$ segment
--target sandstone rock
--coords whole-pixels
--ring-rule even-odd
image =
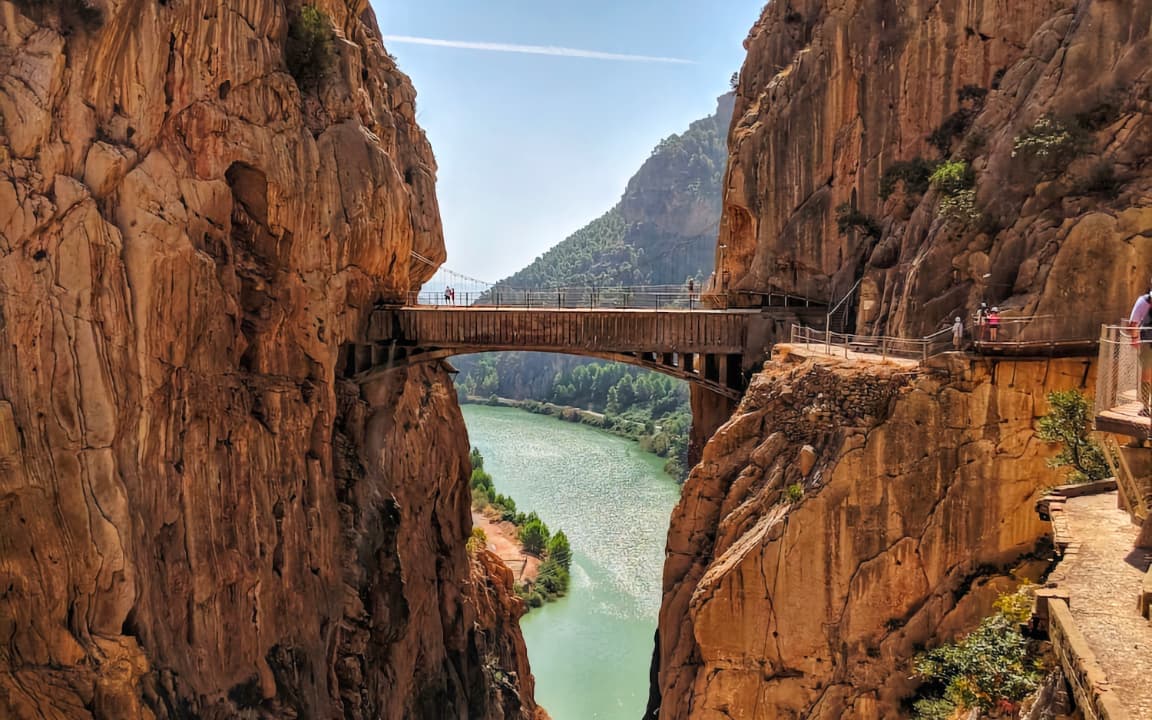
[[[807,477],[816,463],[817,459],[816,449],[809,445],[804,445],[800,450],[798,454],[797,464],[801,475]]]
[[[71,3],[0,3],[0,540],[0,717],[46,719],[195,717],[532,718],[537,710],[509,589],[490,564],[470,563],[463,548],[469,533],[466,436],[447,372],[432,365],[396,375],[371,389],[340,380],[340,347],[357,338],[375,301],[401,298],[436,271],[411,251],[440,263],[444,251],[434,190],[435,162],[414,116],[414,90],[384,50],[368,3],[318,3],[331,17],[338,55],[318,92],[300,88],[285,68],[286,5],[262,0],[225,4],[195,1],[180,3],[100,3],[99,21],[75,14]]]
[[[1053,449],[1036,441],[1033,428],[1049,389],[1078,387],[1088,373],[1085,361],[999,362],[995,368],[970,362],[910,378],[891,367],[803,361],[795,356],[767,364],[730,421],[715,433],[685,486],[670,528],[658,644],[658,694],[647,715],[662,720],[779,717],[859,718],[872,720],[901,716],[900,703],[914,687],[908,663],[917,649],[971,628],[1016,581],[1007,573],[1047,532],[1032,508],[1038,493],[1055,479],[1046,462]],[[785,489],[803,476],[797,459],[807,445],[814,450],[820,465],[799,503],[784,502]],[[824,402],[830,411],[810,420],[805,408]]]

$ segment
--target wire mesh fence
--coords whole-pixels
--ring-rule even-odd
[[[828,355],[835,355],[849,358],[853,353],[878,356],[883,360],[890,358],[923,361],[930,357],[953,349],[950,330],[944,330],[922,338],[907,338],[850,334],[812,328],[794,323],[791,332],[791,343],[802,344]]]
[[[1141,328],[1113,325],[1102,327],[1099,344],[1095,409],[1098,428],[1122,433],[1126,428],[1138,431],[1142,429],[1145,436],[1149,436],[1149,414],[1152,409],[1152,337],[1142,337]]]

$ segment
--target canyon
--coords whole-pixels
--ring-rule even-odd
[[[344,347],[362,341],[371,310],[419,288],[445,259],[431,147],[416,122],[416,91],[385,49],[368,0],[319,1],[320,28],[302,23],[301,8],[267,0],[225,4],[0,0],[0,705],[0,716],[18,718],[540,718],[509,570],[483,549],[469,554],[468,444],[448,365],[432,361],[357,384],[342,376]],[[778,290],[832,303],[856,290],[852,321],[862,333],[920,336],[987,300],[1018,316],[1058,318],[1026,325],[1022,333],[1089,332],[1144,290],[1151,253],[1152,3],[1105,0],[842,0],[774,0],[751,31],[735,97],[712,296],[738,303]],[[780,346],[738,404],[694,388],[692,472],[671,521],[648,719],[904,717],[914,652],[973,628],[999,594],[1042,571],[1045,531],[1033,509],[1051,452],[1032,432],[1049,389],[1093,390],[1091,359],[993,360],[947,355],[916,368],[834,361]],[[715,219],[689,202],[664,209],[638,185],[634,202],[697,236]],[[925,165],[964,163],[968,214],[949,214],[956,196],[922,177]],[[312,36],[324,81],[292,70],[293,43]],[[1059,162],[1023,152],[1021,139],[1054,144]]]

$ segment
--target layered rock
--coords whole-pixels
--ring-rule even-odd
[[[0,2],[0,497],[0,716],[18,718],[168,718],[185,717],[508,718],[533,716],[532,686],[509,598],[503,616],[486,609],[508,589],[487,563],[470,563],[463,548],[469,529],[466,436],[447,374],[438,367],[410,370],[363,389],[338,378],[340,347],[358,336],[375,301],[401,298],[435,271],[411,253],[439,262],[445,255],[434,191],[435,161],[414,116],[415,92],[383,48],[369,3],[319,2],[332,36],[330,62],[316,82],[298,81],[287,70],[284,47],[299,6],[264,0],[241,3],[59,2]]]
[[[1035,327],[1034,334],[1085,335],[1100,321],[1121,315],[1146,286],[1152,236],[1151,177],[1144,159],[1152,148],[1152,5],[1101,0],[917,0],[899,4],[878,0],[792,0],[769,3],[746,43],[749,53],[740,79],[720,240],[733,288],[754,291],[776,288],[831,302],[845,296],[858,279],[864,282],[854,301],[861,331],[920,335],[985,300],[1015,315],[1060,315],[1061,327]],[[959,220],[943,211],[942,191],[900,181],[897,163],[921,158],[930,167],[945,159],[969,162],[975,178],[975,206]],[[1048,127],[1048,140],[1058,139],[1047,119],[1069,134],[1048,158],[1016,149],[1017,140]],[[836,221],[841,206],[853,211],[843,232]],[[881,198],[886,173],[893,195]]]
[[[908,664],[917,650],[970,628],[1019,577],[1009,573],[1036,552],[1046,531],[1032,507],[1039,489],[1055,481],[1045,462],[1053,450],[1035,438],[1032,424],[1048,409],[1043,398],[1048,390],[1083,387],[1090,372],[1089,361],[999,362],[955,360],[923,373],[892,365],[863,365],[786,357],[768,363],[731,419],[712,438],[685,486],[670,529],[658,642],[656,690],[647,717],[663,720],[741,718],[890,718],[903,716],[900,703],[916,687]]]

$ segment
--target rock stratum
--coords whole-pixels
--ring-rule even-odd
[[[1147,163],[1152,142],[1152,3],[1105,0],[912,0],[898,4],[883,0],[780,0],[769,3],[746,42],[748,57],[740,76],[720,237],[733,288],[751,291],[784,290],[819,299],[838,301],[860,280],[858,330],[866,332],[921,336],[985,300],[1011,314],[1061,316],[1066,334],[1091,334],[1101,315],[1113,320],[1128,310],[1135,295],[1145,290],[1152,250],[1152,176]],[[950,220],[941,188],[930,187],[922,171],[918,181],[904,182],[917,158],[932,166],[947,159],[969,164],[975,200]],[[855,210],[843,233],[836,218],[841,206]],[[1018,139],[1031,137],[1045,142],[1019,148]]]
[[[8,718],[532,718],[537,712],[508,576],[489,556],[468,558],[467,438],[447,372],[430,365],[361,388],[339,379],[340,348],[357,337],[375,301],[401,298],[429,276],[444,254],[431,149],[415,120],[415,92],[384,49],[368,2],[320,2],[332,60],[316,82],[299,81],[287,71],[286,44],[300,5],[270,0],[238,2],[0,1],[0,592],[0,716]]]
[[[917,650],[972,628],[1000,595],[1043,568],[1045,528],[1033,509],[1039,490],[1055,481],[1045,463],[1053,449],[1034,438],[1034,421],[1048,410],[1044,398],[1051,389],[1083,388],[1090,375],[1091,360],[1005,361],[991,367],[982,361],[959,358],[922,373],[897,366],[784,356],[767,364],[730,420],[712,437],[687,482],[670,528],[657,652],[656,687],[647,717],[662,720],[792,718],[875,720],[908,716],[903,703],[917,687],[909,664]]]

